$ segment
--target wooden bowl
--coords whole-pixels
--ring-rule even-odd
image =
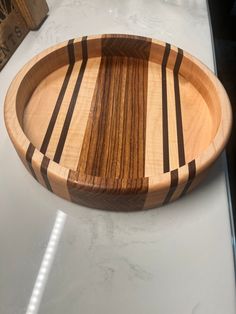
[[[204,173],[219,155],[225,146],[230,133],[232,118],[230,104],[224,88],[214,74],[204,65],[186,52],[169,44],[148,38],[128,35],[103,35],[83,37],[59,44],[42,52],[31,60],[17,75],[9,88],[5,102],[5,122],[11,139],[22,161],[37,181],[53,192],[64,198],[86,206],[111,210],[134,210],[150,208],[173,201],[193,189],[202,178]]]

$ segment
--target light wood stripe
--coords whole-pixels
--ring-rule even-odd
[[[70,103],[75,87],[78,75],[78,73],[81,67],[81,61],[77,61],[74,66],[66,89],[64,95],[63,100],[60,106],[55,122],[54,127],[48,141],[48,145],[47,148],[46,153],[45,153],[47,157],[53,160],[56,152],[65,121],[67,112],[68,112]]]
[[[169,172],[170,168],[169,155],[169,149],[168,120],[168,114],[167,93],[167,77],[166,79],[167,74],[166,71],[167,71],[166,67],[170,51],[170,46],[167,42],[166,46],[161,66],[162,72],[162,117],[163,123],[162,121],[163,131],[163,172]]]
[[[186,170],[185,171],[182,166],[178,170],[178,185],[173,193],[170,201],[173,201],[183,196],[191,189],[192,185],[195,181],[196,173],[196,165],[195,160],[190,161],[187,166],[188,168],[188,177],[187,181],[183,180],[184,175]]]
[[[76,170],[79,160],[84,136],[89,114],[91,107],[92,99],[98,74],[101,58],[92,58],[88,59],[83,79],[81,85],[79,93],[70,125],[65,142],[64,148],[60,160],[60,164],[69,169]]]
[[[74,57],[73,40],[70,40],[67,47],[68,51],[69,67],[64,66],[50,74],[44,81],[41,87],[45,94],[45,84],[49,89],[49,94],[46,93],[46,98],[45,100],[49,102],[49,106],[46,105],[42,106],[35,101],[29,104],[27,108],[31,113],[30,115],[24,114],[24,123],[25,129],[34,129],[30,126],[30,122],[35,120],[31,118],[32,112],[39,116],[40,112],[40,109],[42,109],[45,115],[45,109],[51,111],[51,114],[48,114],[48,117],[52,116],[49,122],[47,119],[41,119],[42,124],[39,128],[35,134],[35,144],[40,148],[41,153],[46,153],[53,130],[55,126],[59,111],[61,107],[62,102],[74,67],[75,59]],[[45,156],[42,159],[40,168],[40,172],[36,168],[35,163],[31,164],[32,162],[32,156],[34,152],[32,148],[30,144],[26,155],[26,159],[28,159],[29,166],[31,171],[36,179],[36,172],[38,181],[42,184],[47,187],[48,190],[52,191],[50,183],[47,177],[47,168],[50,160]],[[50,93],[50,90],[52,87],[51,83],[47,85],[47,79],[49,82],[54,81],[55,83],[55,88],[60,88],[57,93]],[[57,100],[52,99],[47,97],[48,94],[58,95]],[[64,76],[64,80],[61,86],[58,82],[58,78],[59,80]],[[41,89],[39,87],[36,91],[40,94]],[[39,103],[42,101],[40,95],[38,98]],[[56,104],[53,110],[52,104],[54,103]],[[67,67],[66,74],[64,75],[64,72]],[[34,106],[35,110],[32,110],[32,106]],[[48,123],[47,130],[46,127],[47,122]],[[34,135],[31,134],[32,138]]]
[[[177,199],[181,196],[185,189],[186,189],[187,192],[186,186],[188,183],[189,175],[188,164],[187,167],[179,167],[178,170],[178,184],[172,195],[171,199],[169,200],[172,201]],[[187,179],[186,177],[186,171],[188,175]]]
[[[58,163],[60,162],[61,155],[63,150],[67,134],[73,114],[77,99],[81,84],[85,70],[87,62],[88,57],[87,52],[87,38],[86,36],[82,38],[81,46],[82,44],[82,61],[81,65],[75,85],[71,99],[65,119],[58,143],[53,160]]]
[[[63,99],[65,95],[66,90],[74,67],[75,61],[74,51],[73,42],[75,40],[70,40],[68,43],[68,52],[69,64],[63,83],[59,93],[58,96],[50,121],[41,146],[40,151],[44,154],[46,153],[48,146],[53,130],[55,126],[56,120],[58,116]]]
[[[165,188],[167,187],[162,185],[163,179],[164,176],[168,178],[168,183],[167,181],[168,186],[170,186],[170,178],[169,174],[160,173],[158,176],[150,176],[148,179],[148,191],[144,206],[145,209],[150,208],[154,208],[158,206],[162,205],[169,191],[169,187],[167,188]]]
[[[168,192],[164,200],[163,205],[164,205],[170,202],[172,197],[175,192],[176,189],[178,185],[178,169],[176,169],[171,171],[170,172],[170,187]]]
[[[192,161],[188,163],[188,167],[189,175],[188,180],[186,184],[182,193],[181,192],[181,196],[183,196],[187,193],[191,186],[193,182],[196,175],[196,164],[195,160],[192,160]]]
[[[41,172],[41,170],[39,166],[37,165],[39,164],[41,165],[44,155],[40,154],[38,150],[35,150],[34,153],[31,164],[34,170],[35,174],[37,178],[37,181],[41,184],[46,188],[47,188],[45,181]]]
[[[47,169],[47,177],[50,183],[50,185],[54,193],[55,193],[66,199],[71,201],[71,198],[68,191],[67,185],[67,181],[69,173],[69,169],[64,168],[60,167],[57,163],[50,161],[50,162]],[[54,174],[57,173],[60,175],[58,177]]]
[[[162,94],[161,68],[161,66],[153,62],[149,62],[148,69],[148,85],[147,108],[147,117],[146,140],[146,144],[145,167],[145,175],[146,177],[158,175],[163,172],[163,144],[162,109],[162,104],[161,100]]]
[[[179,192],[177,188],[179,183],[179,172],[178,167],[184,165],[185,163],[184,140],[183,137],[182,114],[180,97],[179,84],[179,69],[181,65],[183,54],[182,50],[178,49],[177,55],[174,50],[173,52],[172,50],[167,61],[167,67],[165,75],[168,88],[167,91],[167,103],[168,111],[167,109],[168,125],[168,133],[169,155],[170,177],[170,187],[168,192],[162,204],[168,204],[175,196]]]
[[[193,88],[192,84],[180,75],[179,80],[181,95],[181,103],[184,109],[182,112],[182,118],[184,137],[185,157],[187,163],[194,159],[198,155],[200,151],[204,151],[207,147],[211,140],[212,134],[214,128],[213,125],[214,121],[211,117],[208,105],[207,104],[197,89]],[[191,94],[187,93],[191,88]]]
[[[168,119],[169,158],[170,166],[170,186],[169,191],[166,196],[164,200],[163,204],[166,204],[176,197],[176,193],[180,193],[177,188],[179,183],[179,172],[178,167],[185,165],[185,154],[183,133],[182,116],[181,104],[179,84],[179,71],[181,64],[183,56],[183,51],[179,48],[175,57],[173,50],[169,61],[169,67],[166,71],[166,79],[168,87],[167,94],[167,103],[168,109],[167,113]],[[187,183],[184,189],[181,193],[186,193],[191,183],[188,183]],[[189,182],[194,174],[190,166],[191,176],[189,173]],[[173,63],[174,58],[176,58],[175,61],[173,71],[171,70]],[[168,60],[167,65],[168,67]]]
[[[74,87],[74,88],[69,105],[67,111],[64,122],[56,148],[53,160],[54,161],[58,163],[60,162],[62,151],[63,153],[64,146],[69,128],[73,114],[77,99],[81,84],[85,70],[87,62],[88,57],[87,52],[87,38],[86,36],[82,38],[81,47],[82,45],[82,60],[76,81]],[[46,185],[49,190],[52,190],[51,187],[50,183],[47,176],[47,172],[50,160],[45,156],[41,165],[41,172],[44,178],[45,182]],[[74,64],[74,54],[69,53],[71,63]],[[74,67],[73,65],[73,69],[77,67],[76,66]],[[59,118],[60,116],[60,111],[59,113]],[[69,51],[71,52],[71,48]],[[59,119],[56,121],[60,121]],[[54,130],[56,129],[55,127]]]
[[[170,170],[173,170],[179,168],[178,151],[177,132],[176,117],[175,96],[174,84],[173,73],[171,70],[167,69],[167,75],[166,73],[168,87],[167,91],[168,113],[168,132],[169,154],[169,160]]]
[[[29,137],[33,145],[39,149],[40,149],[44,138],[51,120],[57,99],[63,84],[63,80],[69,67],[65,65],[54,71],[44,78],[44,80],[39,83],[32,95],[25,109],[23,119],[23,126],[25,134]],[[37,121],[37,128],[34,127],[35,121]]]
[[[184,165],[185,163],[185,158],[184,137],[183,132],[182,117],[182,113],[180,96],[179,79],[179,71],[183,57],[183,50],[178,48],[178,53],[176,59],[176,61],[173,72],[174,80],[175,101],[176,121],[177,136],[178,146],[178,151],[179,165],[180,167]]]

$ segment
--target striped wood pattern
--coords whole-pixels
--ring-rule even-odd
[[[49,190],[69,200],[87,206],[111,210],[134,210],[155,207],[172,201],[182,196],[198,184],[207,169],[219,155],[228,140],[231,126],[231,113],[229,101],[223,87],[217,79],[204,65],[181,49],[149,38],[127,35],[104,35],[85,37],[69,41],[48,49],[37,56],[26,65],[15,78],[8,92],[5,103],[5,119],[8,132],[19,155],[27,168],[35,178]]]

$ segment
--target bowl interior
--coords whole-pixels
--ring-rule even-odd
[[[108,43],[105,50],[99,47],[99,43],[96,39],[88,44],[77,42],[53,52],[37,63],[27,74],[22,82],[17,95],[17,113],[22,129],[32,144],[46,156],[67,168],[98,177],[129,178],[138,178],[154,176],[177,168],[200,156],[213,140],[220,124],[221,114],[217,96],[211,85],[211,81],[201,69],[179,49],[164,45],[146,42],[134,49],[141,52],[136,54],[119,42]],[[150,45],[148,56],[145,52]]]

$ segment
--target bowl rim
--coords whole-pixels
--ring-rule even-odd
[[[23,79],[29,70],[38,62],[52,52],[64,47],[68,44],[67,40],[44,50],[31,59],[29,62],[24,65],[14,78],[8,89],[4,105],[4,118],[6,127],[11,140],[18,154],[25,157],[30,144],[35,148],[32,158],[32,163],[40,169],[43,158],[45,155],[30,142],[19,122],[16,109],[16,99],[19,88]],[[232,126],[232,114],[230,102],[226,92],[220,81],[210,69],[195,57],[184,50],[184,57],[194,63],[208,76],[215,88],[219,101],[221,114],[219,126],[213,139],[207,148],[201,152],[201,154],[194,159],[196,166],[196,176],[204,172],[218,157],[223,150],[229,138]],[[53,165],[51,170],[52,174],[58,182],[68,180],[70,170],[78,174],[77,178],[74,182],[81,184],[89,187],[88,178],[93,178],[102,179],[98,177],[86,175],[86,181],[75,171],[55,162],[51,159],[49,160]],[[172,170],[155,176],[143,177],[142,179],[148,178],[149,182],[148,187],[150,191],[164,190],[170,188],[170,178]],[[190,179],[189,168],[190,161],[182,166],[177,168],[179,170],[178,185],[184,184]],[[142,36],[136,36],[134,37],[141,40],[150,41],[154,44],[165,46],[166,42]],[[106,38],[113,38],[118,35],[123,38],[132,39],[134,35],[124,34],[105,34]],[[102,35],[92,35],[87,37],[87,41],[91,41],[97,39],[101,39]],[[121,179],[111,178],[114,182],[122,180],[122,182],[132,181],[136,181],[141,179]],[[98,186],[103,189],[109,190],[109,187],[105,183]],[[74,39],[74,44],[78,43],[82,41],[82,37]],[[177,50],[178,48],[171,44],[171,50]]]

